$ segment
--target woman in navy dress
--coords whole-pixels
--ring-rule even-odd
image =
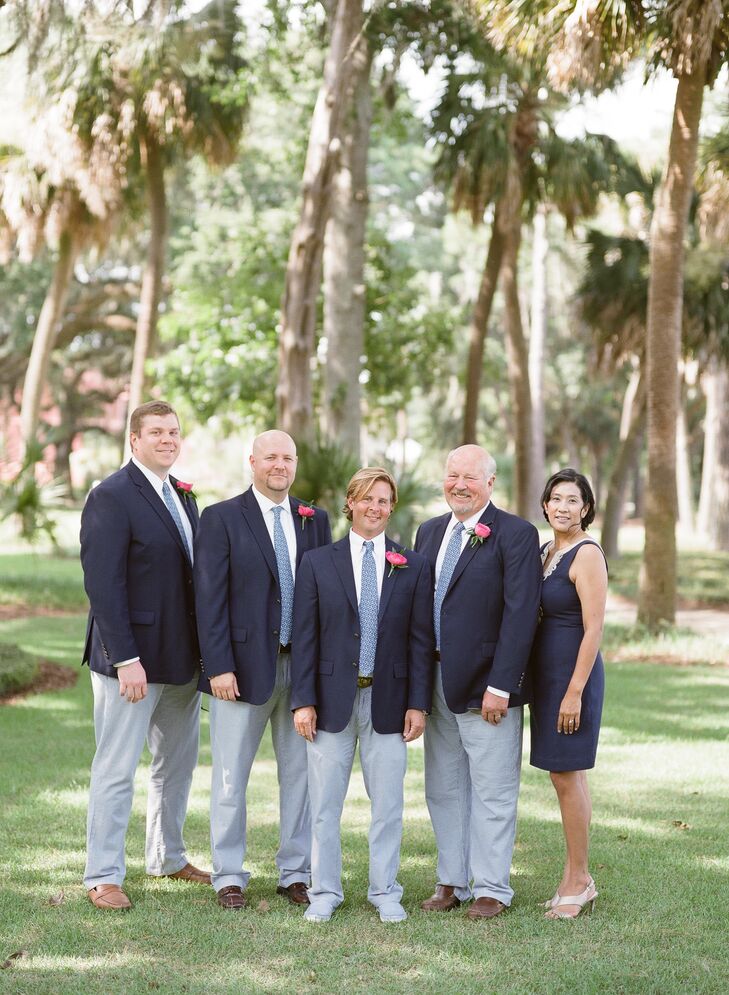
[[[599,648],[603,628],[607,590],[607,566],[601,547],[584,534],[595,515],[594,497],[587,478],[569,467],[550,477],[542,495],[543,512],[553,531],[553,538],[542,547],[543,576],[541,621],[536,635],[532,659],[533,703],[530,707],[531,765],[549,771],[559,801],[566,844],[566,859],[562,877],[554,897],[545,903],[548,919],[574,918],[585,908],[593,908],[598,891],[588,869],[589,829],[591,817],[591,803],[586,771],[594,767],[604,694],[604,670]]]

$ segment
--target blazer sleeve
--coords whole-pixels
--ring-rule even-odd
[[[433,592],[432,571],[429,563],[424,559],[417,580],[411,611],[409,639],[409,662],[408,707],[430,712],[432,703],[433,676],[435,645],[433,622]]]
[[[126,508],[107,488],[101,487],[91,490],[82,513],[80,534],[81,556],[85,588],[89,601],[94,623],[97,627],[112,664],[140,657],[130,622],[128,591],[127,562],[132,536],[131,522]]]
[[[519,693],[526,673],[531,647],[538,620],[542,581],[538,534],[534,527],[524,522],[524,526],[503,541],[503,582],[504,608],[493,662],[488,681],[489,685],[511,693]]]
[[[207,508],[202,513],[195,537],[194,548],[194,581],[196,612],[200,648],[205,674],[209,678],[236,671],[231,639],[228,597],[230,557],[230,541],[223,521],[216,508]]]
[[[291,710],[306,706],[317,706],[316,688],[319,654],[319,615],[318,592],[316,580],[309,555],[305,554],[297,571],[295,590],[291,658]]]

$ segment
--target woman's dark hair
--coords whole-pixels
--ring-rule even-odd
[[[589,482],[585,476],[572,468],[565,468],[553,474],[548,480],[541,497],[541,504],[543,509],[544,519],[549,520],[543,506],[549,502],[553,490],[559,483],[575,483],[579,489],[584,505],[588,508],[581,520],[581,529],[586,532],[595,517],[595,499]]]

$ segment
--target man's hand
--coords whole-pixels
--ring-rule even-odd
[[[141,701],[147,694],[147,679],[145,670],[140,661],[135,662],[118,668],[117,672],[119,685],[119,694],[130,703]]]
[[[221,700],[235,701],[239,693],[235,672],[227,672],[210,678],[211,689],[213,696]]]
[[[504,719],[508,712],[508,707],[509,699],[495,694],[487,690],[483,695],[481,713],[483,719],[493,725],[498,725],[503,717]]]
[[[293,714],[295,729],[298,734],[302,736],[310,742],[313,742],[316,734],[317,713],[315,706],[304,706],[294,710]]]
[[[424,733],[426,716],[422,710],[416,709],[408,709],[405,714],[403,736],[405,742],[412,742],[421,736]]]

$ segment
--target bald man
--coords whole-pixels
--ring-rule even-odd
[[[430,562],[434,577],[434,625],[436,640],[436,669],[431,716],[426,730],[424,747],[426,799],[435,833],[438,852],[436,891],[421,907],[428,912],[447,912],[474,898],[466,914],[472,920],[487,920],[499,915],[511,904],[510,866],[515,837],[522,740],[522,706],[527,697],[527,666],[540,603],[541,575],[538,534],[533,525],[494,506],[491,500],[497,465],[488,452],[473,444],[454,449],[447,457],[443,488],[450,511],[421,525],[414,546]]]
[[[305,741],[295,733],[291,712],[290,654],[294,585],[298,565],[304,552],[332,541],[327,513],[288,496],[296,474],[297,459],[295,441],[284,432],[272,430],[256,437],[249,460],[254,483],[245,493],[204,509],[195,543],[195,580],[197,616],[202,662],[201,690],[211,695],[210,720],[212,755],[211,813],[212,879],[219,905],[231,911],[244,908],[250,873],[243,868],[246,850],[246,792],[250,771],[266,727],[270,720],[280,788],[280,843],[276,859],[279,881],[277,892],[296,905],[308,904],[311,838]]]

